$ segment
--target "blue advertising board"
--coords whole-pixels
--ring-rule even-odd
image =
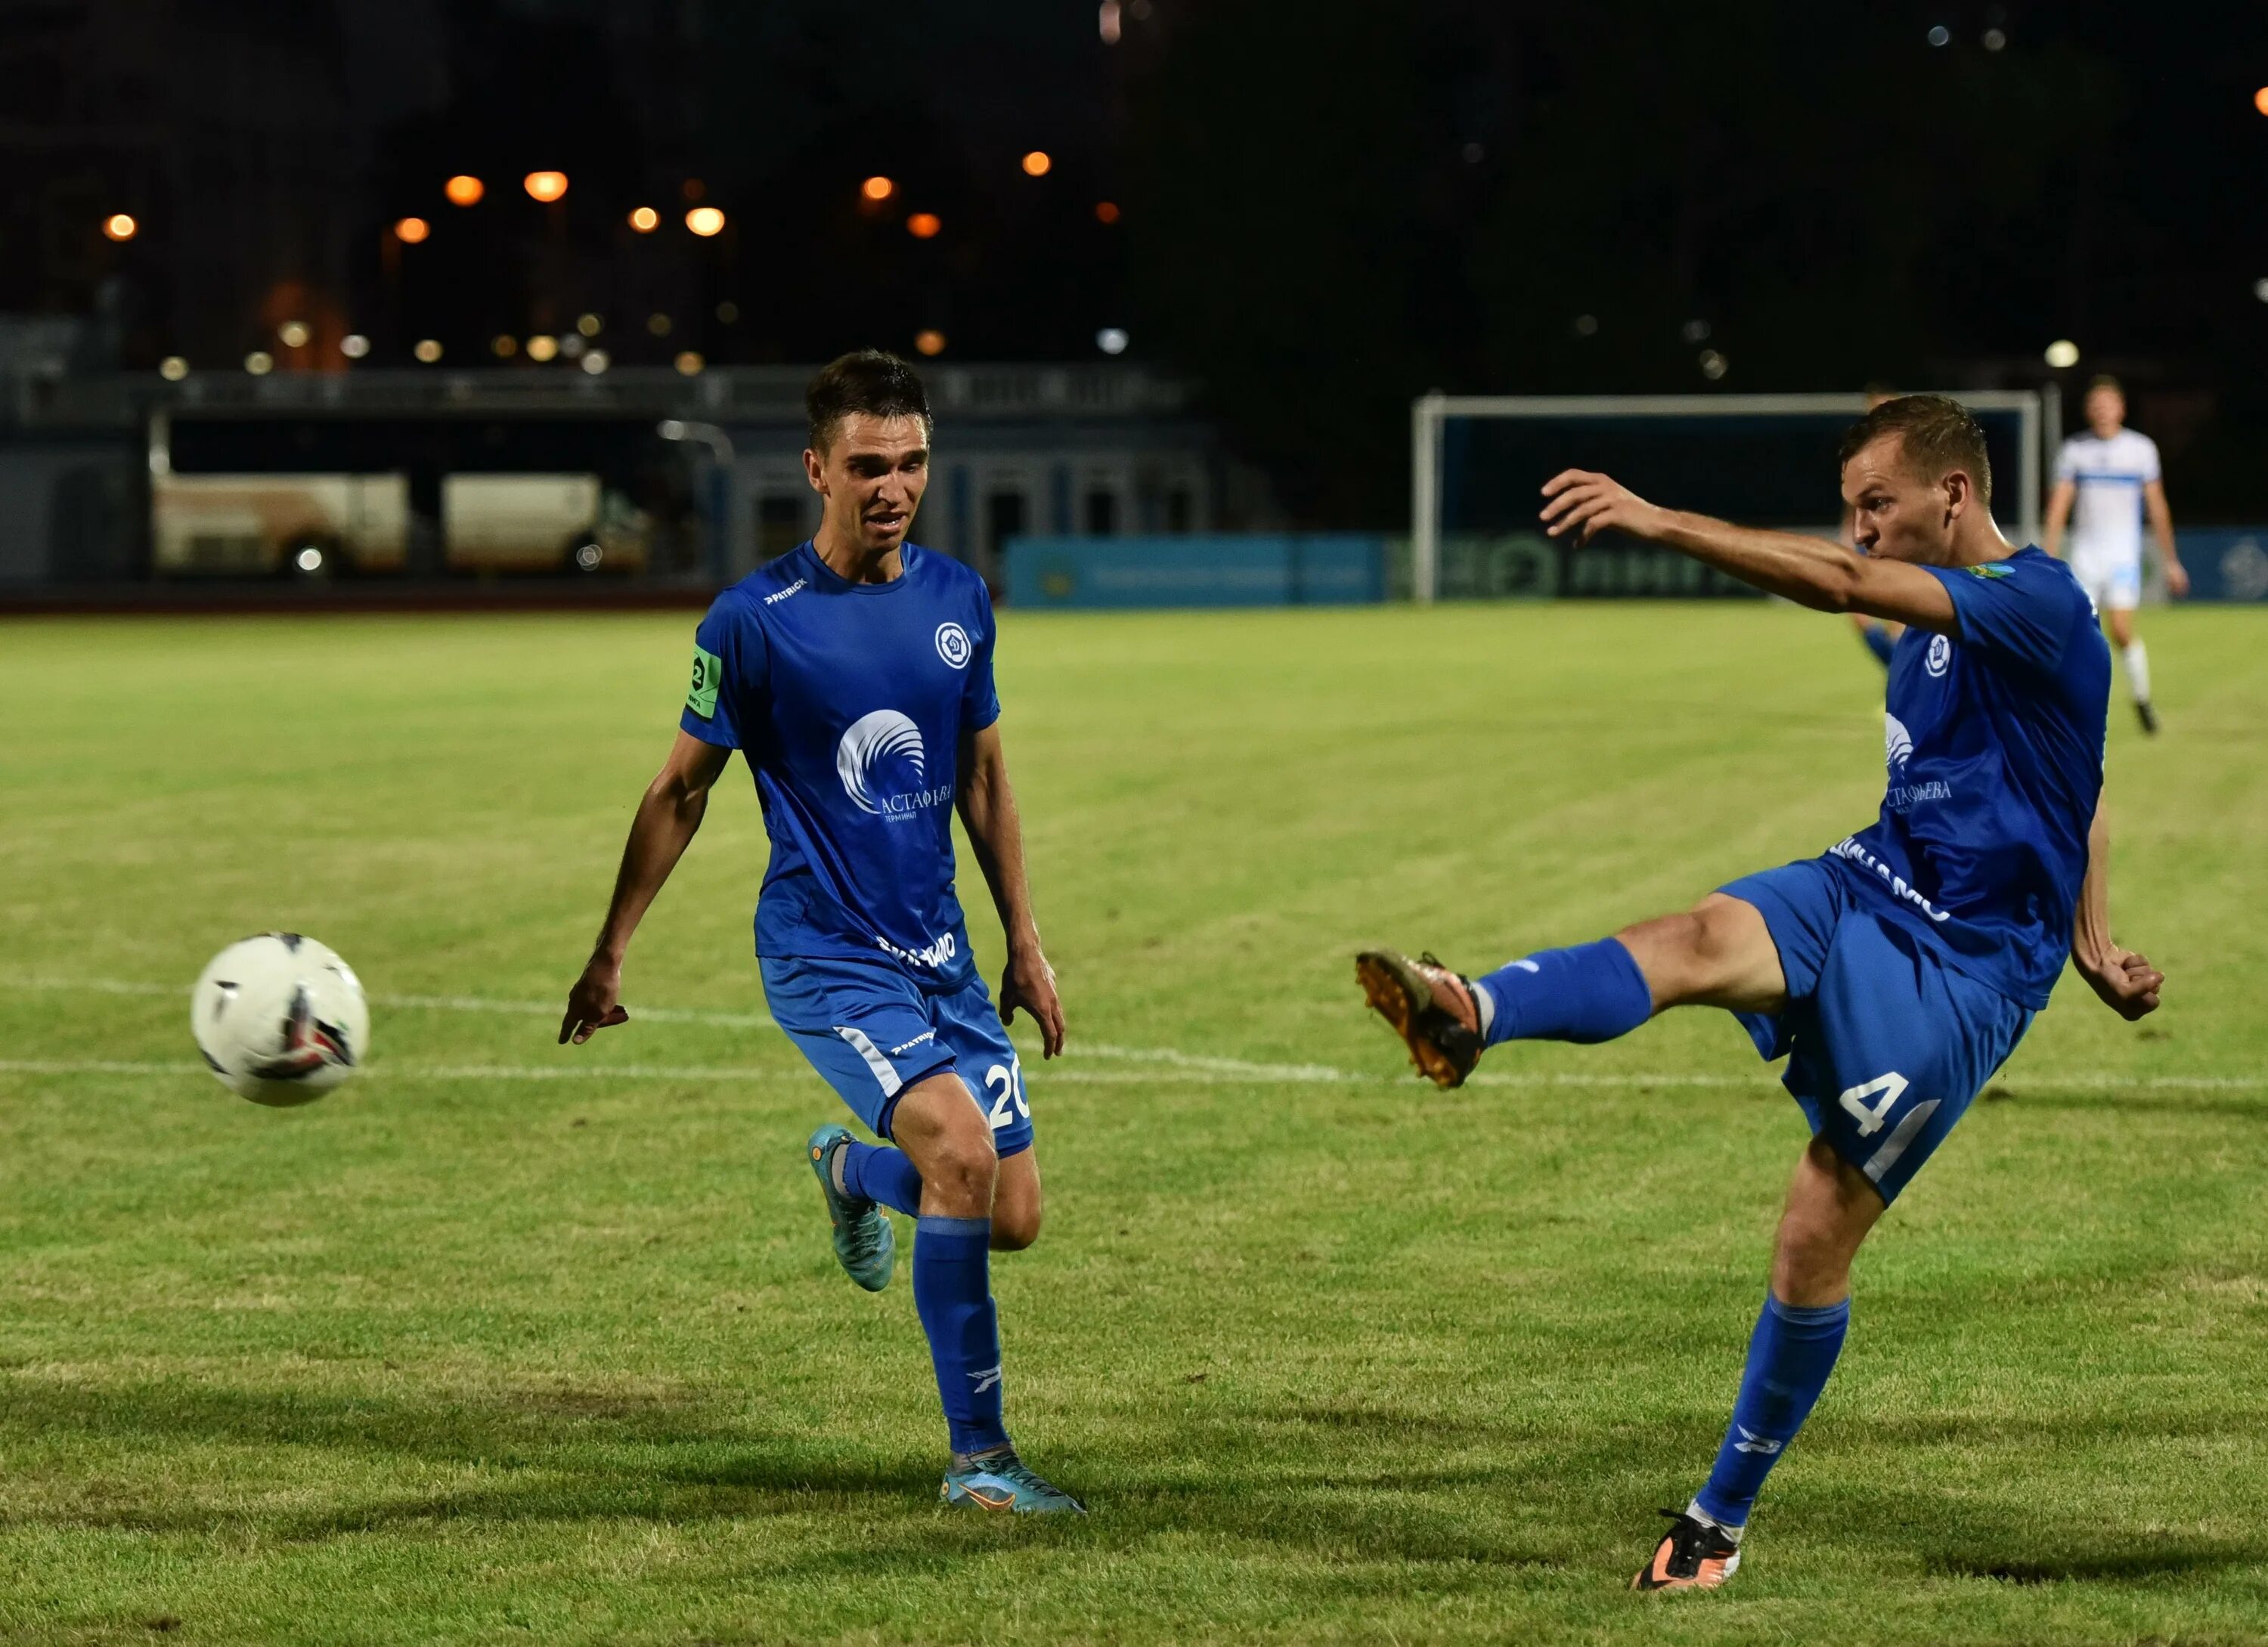
[[[1358,534],[1199,534],[1112,538],[1028,536],[1010,539],[1005,555],[1009,599],[1018,609],[1071,608],[1209,607],[1363,604],[1382,601],[1387,595],[1387,548],[1383,538]]]
[[[2177,529],[2176,542],[2181,559],[2191,579],[2191,598],[2194,599],[2241,602],[2268,602],[2268,527],[2213,527]]]

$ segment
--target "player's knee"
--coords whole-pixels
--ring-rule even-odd
[[[926,1152],[930,1158],[918,1162],[925,1187],[956,1202],[977,1209],[976,1217],[991,1205],[998,1171],[998,1159],[990,1131],[980,1116],[972,1114],[969,1125],[952,1127],[943,1130]]]

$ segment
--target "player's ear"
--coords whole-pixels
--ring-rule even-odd
[[[806,448],[803,453],[807,480],[813,489],[823,496],[827,495],[828,489],[825,481],[823,455],[814,448]]]

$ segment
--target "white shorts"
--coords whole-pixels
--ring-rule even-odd
[[[2073,543],[2069,562],[2073,574],[2097,610],[2131,612],[2139,606],[2142,589],[2142,564],[2139,550],[2131,553],[2119,549],[2100,550],[2081,543]]]

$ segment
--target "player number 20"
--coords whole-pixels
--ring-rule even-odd
[[[985,1085],[993,1092],[993,1101],[989,1113],[990,1127],[996,1131],[1008,1128],[1019,1115],[1028,1120],[1030,1111],[1024,1090],[1019,1057],[1006,1065],[991,1065],[985,1077]]]
[[[1906,1077],[1893,1071],[1844,1091],[1837,1099],[1842,1108],[1858,1119],[1859,1137],[1870,1136],[1882,1127],[1888,1115],[1909,1086]],[[1878,1100],[1869,1105],[1870,1097]]]

